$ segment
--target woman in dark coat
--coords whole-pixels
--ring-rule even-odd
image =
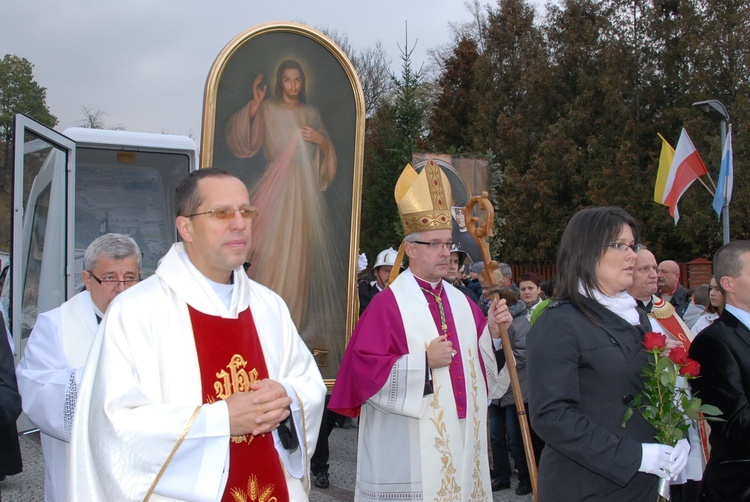
[[[647,363],[647,354],[642,346],[642,335],[648,330],[648,320],[639,314],[635,301],[624,290],[631,285],[639,235],[636,221],[623,209],[612,207],[583,209],[571,219],[564,232],[558,252],[557,273],[557,295],[546,310],[536,321],[527,337],[527,369],[531,422],[535,431],[546,443],[539,465],[538,493],[540,501],[656,501],[658,476],[668,479],[684,468],[689,447],[672,448],[654,443],[654,429],[636,412],[624,429],[621,424],[627,407],[643,387],[640,371]]]

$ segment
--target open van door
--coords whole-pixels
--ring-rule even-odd
[[[73,285],[71,274],[72,250],[67,244],[68,236],[73,234],[72,202],[74,197],[74,187],[71,181],[75,174],[75,143],[64,136],[23,115],[16,115],[14,119],[14,165],[12,203],[13,207],[10,306],[9,313],[11,330],[14,340],[14,350],[17,364],[38,314],[57,307],[66,300]]]
[[[20,358],[38,314],[59,306],[66,298],[73,285],[71,274],[72,248],[68,251],[67,236],[72,234],[72,216],[73,184],[69,181],[75,172],[75,144],[64,136],[23,115],[16,115],[14,119],[14,163],[12,205],[13,211],[12,228],[11,282],[9,315],[16,365]],[[23,414],[18,423],[19,431],[34,427]]]
[[[23,115],[15,115],[11,274],[9,295],[0,278],[3,304],[9,314],[16,364],[20,360],[38,315],[58,307],[83,289],[84,251],[95,238],[107,233],[129,234],[142,250],[142,277],[146,278],[154,272],[160,259],[177,239],[175,223],[174,190],[181,179],[197,167],[197,149],[194,140],[183,136],[93,129],[69,128],[60,134]],[[23,414],[18,424],[19,430],[26,430],[32,426]]]

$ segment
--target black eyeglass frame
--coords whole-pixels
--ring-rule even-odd
[[[115,285],[118,283],[123,283],[124,287],[125,286],[142,281],[140,274],[137,279],[125,280],[105,280],[101,279],[95,275],[92,271],[86,271],[98,284],[103,285]]]
[[[622,243],[615,242],[607,245],[606,247],[614,249],[621,252],[626,252],[624,248],[630,248],[633,252],[637,254],[642,247],[642,245],[638,244],[629,245]]]

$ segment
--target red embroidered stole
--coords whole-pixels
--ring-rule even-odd
[[[249,392],[251,384],[269,377],[263,353],[252,316],[249,308],[241,313],[237,319],[228,319],[205,314],[188,306],[193,329],[201,375],[203,403],[211,403],[226,398],[237,392]],[[229,474],[222,501],[263,501],[272,500],[284,502],[289,500],[284,471],[274,444],[273,435],[269,433],[258,436],[232,436],[230,444]]]

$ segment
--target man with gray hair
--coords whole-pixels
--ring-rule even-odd
[[[500,262],[502,263],[498,263],[498,267],[496,271],[497,275],[503,275],[499,282],[500,287],[508,288],[519,296],[520,296],[519,288],[512,278],[512,269],[509,264]],[[525,303],[519,299],[516,303],[510,303],[509,308],[511,315],[515,318],[521,314],[525,313],[527,307]]]
[[[498,263],[498,270],[502,273],[503,277],[501,286],[506,287],[512,290],[517,293],[519,293],[518,286],[513,282],[512,277],[512,269],[510,265],[506,263]]]
[[[40,315],[32,331],[22,359],[17,368],[18,385],[24,411],[41,432],[41,440],[45,463],[45,501],[62,501],[65,497],[65,481],[67,461],[67,450],[82,371],[99,324],[111,301],[120,293],[140,281],[141,252],[136,242],[127,235],[111,233],[99,236],[85,250],[82,277],[86,289],[55,309]]]

